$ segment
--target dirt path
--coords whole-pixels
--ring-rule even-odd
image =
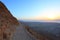
[[[16,28],[16,32],[14,33],[13,40],[35,40],[35,38],[32,38],[26,31],[22,24],[20,26]]]

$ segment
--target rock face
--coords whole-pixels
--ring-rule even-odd
[[[19,25],[19,23],[16,18],[12,16],[10,12],[2,2],[0,0],[0,40],[10,40],[11,37],[15,29],[15,26]]]

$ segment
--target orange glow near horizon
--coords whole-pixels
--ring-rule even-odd
[[[46,19],[53,20],[55,20],[57,16],[55,14],[51,13],[50,14],[46,14]]]
[[[42,13],[37,15],[38,16],[34,16],[30,18],[23,18],[23,20],[43,20],[47,21],[54,20],[60,20],[60,10],[58,9],[49,8],[48,10],[48,8],[43,10],[41,10],[43,11],[39,13]]]
[[[60,19],[60,13],[59,9],[55,9],[51,8],[53,9],[46,9],[42,11],[42,15],[37,19],[44,20],[55,20]]]

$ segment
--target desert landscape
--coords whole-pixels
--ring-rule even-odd
[[[23,21],[19,20],[13,16],[6,6],[4,5],[5,4],[0,1],[0,40],[60,40],[60,23],[58,22],[40,22],[42,21],[36,22],[29,21],[27,22],[28,21]]]

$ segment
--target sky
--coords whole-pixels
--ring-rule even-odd
[[[23,20],[55,20],[60,19],[60,0],[1,0],[6,6],[9,10],[13,16],[20,20],[20,19]]]

